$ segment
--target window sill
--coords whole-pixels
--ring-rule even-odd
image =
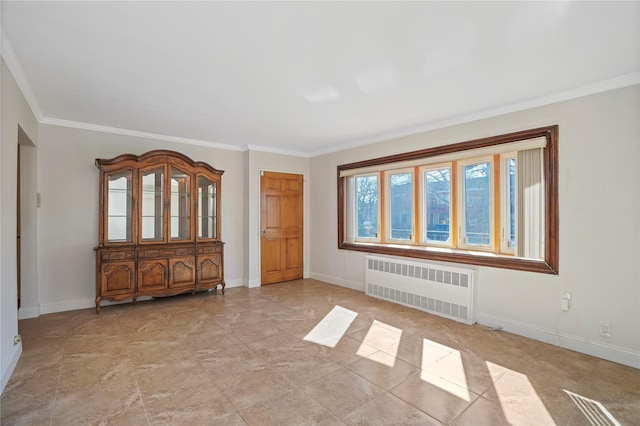
[[[369,243],[358,242],[354,243],[348,242],[343,242],[338,245],[339,249],[414,258],[474,265],[524,271],[557,275],[558,271],[543,260],[527,259],[487,252],[454,249],[448,248],[418,246],[395,244]]]

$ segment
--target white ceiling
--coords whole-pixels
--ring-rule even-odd
[[[639,2],[224,2],[47,2],[2,1],[3,48],[2,53],[41,122],[110,130],[121,133],[162,135],[166,139],[209,143],[312,155],[404,134],[610,88],[639,82]]]

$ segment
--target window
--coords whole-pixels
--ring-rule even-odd
[[[468,163],[460,163],[461,189],[461,210],[462,214],[461,227],[461,240],[459,244],[462,247],[471,247],[477,249],[492,249],[493,233],[492,215],[493,209],[492,172],[492,162],[488,160],[476,160]]]
[[[503,179],[501,185],[501,192],[505,195],[503,201],[501,219],[502,217],[501,228],[501,252],[515,254],[516,239],[516,159],[514,154],[509,154],[501,156],[501,164],[503,168],[501,172]]]
[[[389,190],[387,197],[388,203],[388,211],[387,215],[389,220],[389,235],[388,239],[391,241],[413,241],[413,216],[414,206],[413,171],[406,171],[387,172],[388,179],[387,186]]]
[[[421,222],[425,224],[423,234],[421,240],[422,244],[430,244],[441,245],[450,243],[451,233],[451,172],[450,165],[441,165],[439,166],[422,168],[422,207]]]
[[[379,207],[378,203],[379,195],[379,175],[375,174],[373,175],[357,176],[355,179],[356,193],[356,205],[357,227],[356,240],[379,240],[378,236],[379,228],[378,224],[379,220]]]
[[[338,226],[339,248],[353,250],[557,274],[558,270],[557,126],[546,127],[338,166],[339,221]]]

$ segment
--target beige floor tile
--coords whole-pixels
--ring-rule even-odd
[[[122,412],[138,406],[142,403],[137,387],[128,389],[118,388],[111,388],[101,385],[94,385],[96,386],[87,387],[77,391],[65,392],[58,391],[53,412],[51,424],[56,425],[66,426],[74,424],[89,424],[100,420],[106,417],[110,417]]]
[[[91,423],[92,426],[143,426],[149,424],[146,412],[143,406],[141,405],[122,411],[110,416],[103,418]]]
[[[171,326],[166,317],[161,315],[152,315],[145,318],[136,318],[133,316],[126,316],[128,317],[121,316],[119,319],[120,326],[124,334],[143,333],[150,331],[164,330],[170,328]]]
[[[314,382],[303,387],[305,393],[318,402],[343,422],[349,414],[384,393],[382,389],[345,368],[341,368],[322,378]]]
[[[249,370],[257,370],[262,369],[268,366],[266,360],[257,353],[251,350],[243,343],[236,339],[237,343],[228,344],[227,346],[219,347],[214,346],[207,350],[201,350],[194,352],[194,356],[207,373],[217,382],[220,377],[231,375]]]
[[[66,353],[67,357],[88,354],[93,354],[97,355],[101,354],[116,355],[126,354],[127,346],[124,337],[121,335],[114,335],[112,336],[70,336],[65,340],[64,351]]]
[[[477,394],[482,394],[493,385],[493,383],[509,370],[499,365],[488,362],[472,353],[460,351],[454,351],[441,358],[423,370],[427,372],[466,388]]]
[[[216,420],[212,421],[212,426],[247,426],[247,424],[239,414],[234,413],[226,417]]]
[[[126,354],[73,354],[65,357],[61,365],[60,376],[58,383],[58,392],[70,392],[97,385],[108,387],[115,389],[129,389],[136,386],[136,380],[130,360]]]
[[[208,377],[204,376],[195,370],[195,374],[188,379],[179,383],[174,382],[172,386],[167,386],[167,391],[162,394],[155,394],[149,397],[143,396],[144,405],[151,424],[197,425],[208,424],[216,420],[221,419],[235,412],[233,406]]]
[[[291,389],[292,385],[287,379],[273,370],[265,369],[249,370],[238,373],[220,376],[214,379],[221,391],[234,406],[239,410],[249,407],[257,403],[274,398],[286,393]]]
[[[389,390],[419,371],[417,367],[396,358],[382,351],[378,351],[361,359],[358,361],[347,366],[348,369],[385,390]]]
[[[207,374],[202,374],[200,363],[186,356],[178,355],[169,362],[142,366],[135,368],[135,376],[139,390],[145,400],[165,397],[177,391],[182,389],[195,378],[201,376],[209,381]]]
[[[14,374],[4,390],[0,403],[0,425],[40,425],[49,424],[53,410],[59,371],[59,367],[54,369],[39,369],[35,371],[26,371],[18,377]]]
[[[433,418],[389,393],[385,393],[359,408],[348,415],[345,420],[346,424],[350,425],[367,426],[406,426],[410,425],[431,426],[441,426],[442,424]]]
[[[359,341],[348,336],[343,336],[335,347],[331,347],[320,345],[311,345],[313,349],[314,349],[324,356],[344,366],[360,360],[378,351],[378,350]]]
[[[68,336],[94,336],[98,337],[111,336],[117,336],[121,334],[121,330],[118,316],[105,316],[95,315],[97,316],[86,318],[83,317],[71,319],[69,322],[67,333]]]
[[[511,426],[516,424],[508,421],[499,402],[480,397],[456,419],[451,425],[454,426]],[[525,422],[527,423],[518,423],[524,425],[533,423]],[[546,426],[546,424],[540,424],[540,426]]]
[[[443,423],[448,424],[452,421],[476,399],[478,395],[452,383],[446,381],[436,376],[430,376],[422,373],[414,375],[390,391],[394,395],[424,412],[430,416]]]
[[[272,336],[277,335],[282,333],[270,320],[264,320],[263,321],[255,323],[235,325],[231,325],[229,328],[231,333],[237,338],[246,344]]]
[[[240,414],[249,426],[284,426],[288,425],[295,426],[303,425],[307,426],[318,425],[344,425],[338,419],[311,398],[298,392],[293,391],[261,403],[256,404],[246,409],[240,411]]]
[[[341,365],[329,359],[314,351],[309,350],[301,352],[296,356],[286,352],[280,352],[281,356],[277,358],[269,358],[270,367],[286,378],[292,383],[296,385],[302,385],[318,379],[332,372],[341,368]]]

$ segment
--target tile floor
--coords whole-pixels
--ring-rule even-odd
[[[0,408],[2,425],[144,425],[151,424],[208,425],[505,425],[589,425],[588,419],[575,402],[588,398],[599,402],[623,425],[640,424],[640,370],[609,362],[478,325],[469,326],[368,297],[361,293],[313,280],[301,280],[253,289],[229,288],[223,297],[219,291],[103,307],[100,316],[90,309],[46,315],[18,322],[23,339],[23,355],[3,394]],[[603,412],[596,403],[581,404],[584,411]]]

